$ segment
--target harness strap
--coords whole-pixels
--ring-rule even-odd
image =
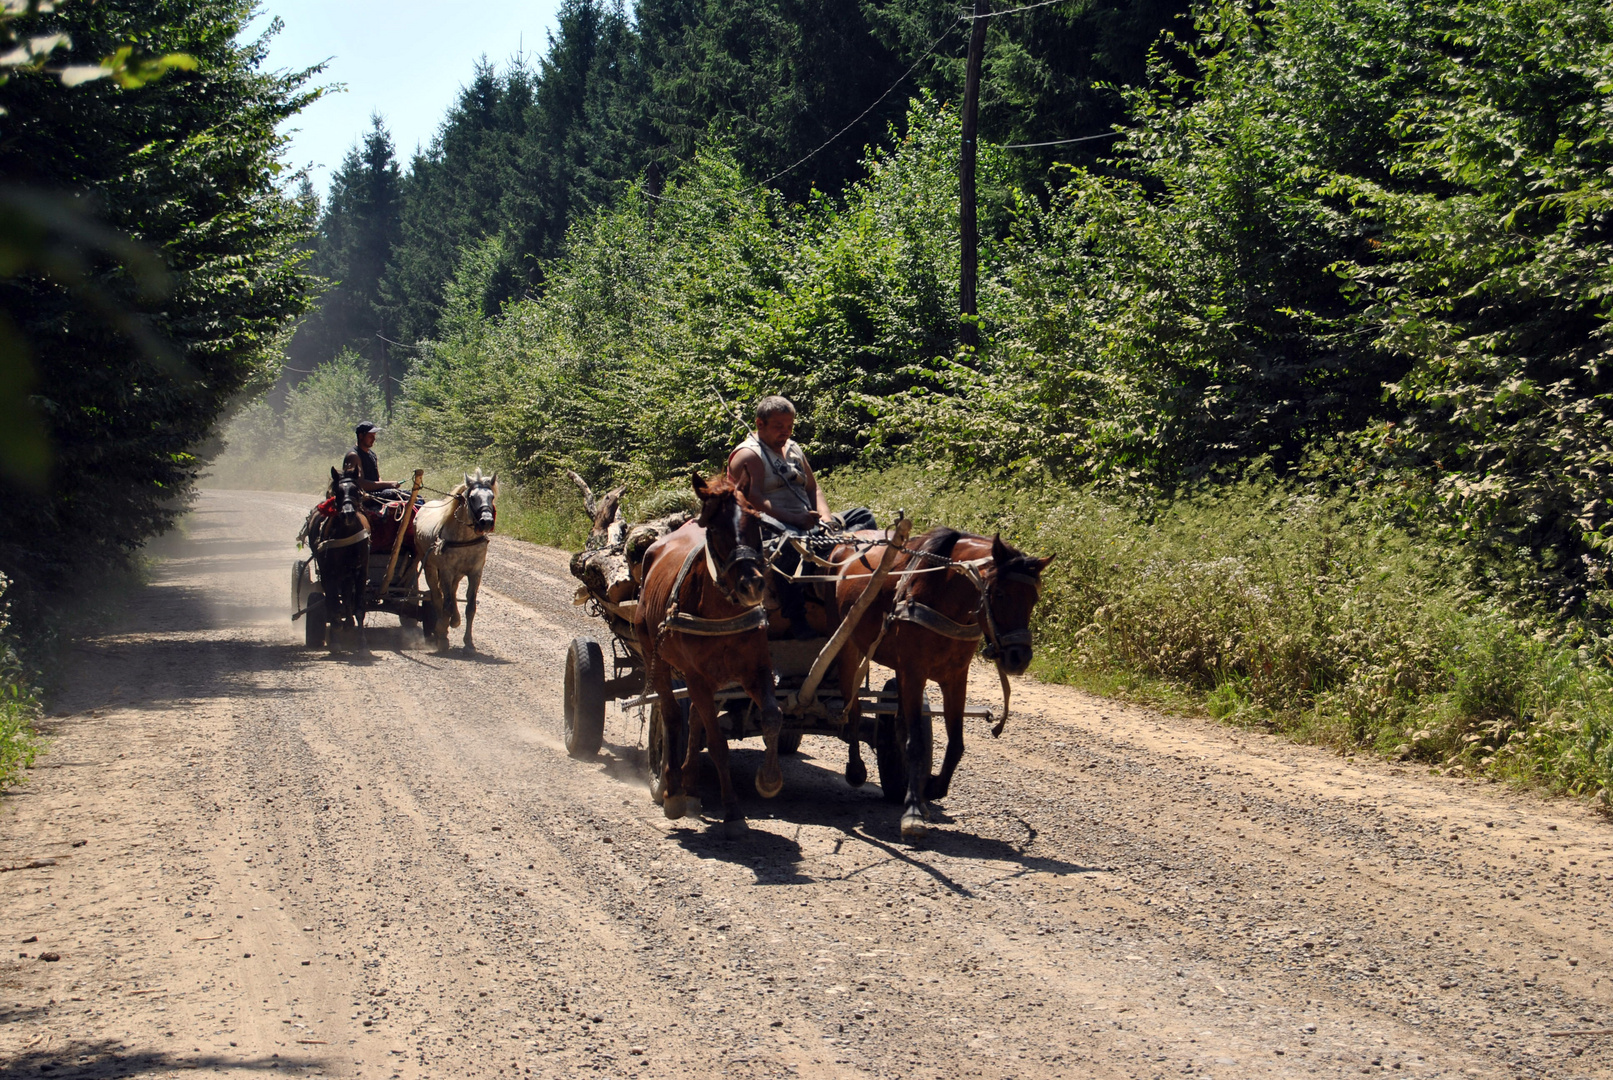
[[[892,620],[908,621],[948,638],[965,641],[979,641],[983,635],[983,629],[977,624],[963,624],[950,619],[933,608],[911,599],[903,599],[895,605],[890,616]]]
[[[722,620],[707,619],[683,613],[675,613],[663,624],[667,632],[672,632],[695,636],[717,637],[735,635],[759,628],[765,628],[768,624],[765,608],[758,606],[742,615]]]
[[[490,543],[490,538],[486,535],[482,535],[473,539],[458,541],[440,541],[440,547],[445,548],[450,548],[465,547]]]
[[[316,542],[313,549],[318,552],[349,546],[368,540],[371,536],[370,530],[366,527],[359,532],[346,537],[335,540]]]

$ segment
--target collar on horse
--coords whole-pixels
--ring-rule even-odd
[[[370,530],[367,525],[358,532],[339,539],[316,541],[313,545],[313,549],[316,553],[354,545],[370,539],[371,535]]]
[[[1032,643],[1032,632],[1028,627],[1004,634],[998,631],[991,609],[991,595],[1001,584],[1010,582],[1031,585],[1040,594],[1041,584],[1039,577],[1017,572],[995,574],[989,584],[982,577],[975,562],[954,561],[953,565],[961,570],[978,591],[979,599],[973,623],[960,623],[923,604],[904,595],[911,587],[913,577],[905,579],[899,589],[897,601],[886,621],[907,621],[948,638],[969,641],[986,640],[982,656],[993,661],[1000,680],[1004,702],[1003,714],[992,729],[993,738],[1001,737],[1010,709],[1011,688],[1008,677],[1002,666],[1002,649],[1007,646]],[[870,656],[879,643],[877,638],[869,652]]]
[[[707,570],[713,582],[727,601],[738,604],[724,584],[708,542],[704,541],[687,555],[673,584],[667,613],[659,629],[662,635],[673,632],[696,636],[728,636],[768,626],[765,608],[759,603],[740,616],[721,620],[708,619],[680,612],[678,608],[683,587],[693,567],[703,554]],[[760,560],[760,554],[746,545],[738,545],[726,563],[724,570],[745,559]]]

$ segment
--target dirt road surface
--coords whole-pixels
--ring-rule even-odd
[[[434,653],[378,615],[369,660],[308,652],[288,616],[291,540],[306,501],[281,494],[208,493],[117,628],[75,650],[47,756],[0,808],[0,1076],[94,1077],[261,1074],[384,1077],[1060,1077],[1613,1076],[1612,828],[1584,807],[1327,753],[1021,680],[1007,734],[993,742],[979,722],[938,828],[921,847],[906,846],[876,786],[847,787],[840,744],[814,737],[785,765],[786,792],[768,803],[749,793],[750,837],[718,841],[699,821],[667,822],[646,795],[639,719],[612,711],[598,759],[569,760],[558,741],[561,662],[571,637],[600,632],[576,607],[563,553],[500,539],[492,547],[474,655]],[[735,757],[744,791],[760,754],[748,743]]]

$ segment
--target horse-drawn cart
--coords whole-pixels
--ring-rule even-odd
[[[429,638],[434,628],[435,613],[429,595],[421,586],[422,564],[414,549],[412,523],[424,471],[416,470],[409,500],[393,502],[387,509],[366,515],[371,523],[369,554],[362,601],[365,612],[382,611],[397,615],[403,623],[419,622]],[[320,579],[318,560],[312,555],[292,562],[292,620],[302,619],[308,648],[323,648],[334,628],[326,602],[325,583]]]
[[[602,746],[608,701],[616,701],[622,710],[648,708],[647,752],[652,794],[659,802],[665,756],[664,729],[657,712],[669,705],[646,686],[646,660],[633,622],[637,601],[633,595],[612,599],[601,578],[581,574],[574,559],[574,571],[583,581],[575,601],[606,622],[608,647],[590,636],[573,639],[564,664],[563,735],[568,754],[581,758],[593,757]],[[909,534],[911,523],[901,519],[884,543],[884,553],[859,597],[827,635],[802,640],[774,639],[768,642],[777,698],[785,718],[778,751],[785,754],[796,752],[804,735],[852,736],[843,723],[846,701],[834,662],[846,640],[880,590]],[[862,685],[851,689],[861,699],[863,722],[855,737],[873,747],[882,790],[899,802],[905,787],[903,754],[895,739],[896,689],[893,680],[876,694],[865,677]],[[761,710],[745,691],[732,684],[716,691],[722,730],[729,739],[761,738],[763,734]],[[686,689],[676,689],[677,707],[687,710]],[[969,709],[969,715],[990,716],[986,709]],[[827,609],[835,608],[831,590]],[[825,587],[837,580],[825,576]]]

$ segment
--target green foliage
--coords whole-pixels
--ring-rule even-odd
[[[38,697],[27,679],[21,662],[9,642],[9,606],[5,594],[11,583],[0,573],[0,790],[15,783],[21,771],[30,766],[39,747],[39,740],[33,728],[41,712]]]
[[[354,430],[359,422],[384,416],[384,405],[379,390],[370,378],[360,357],[350,352],[344,352],[293,388],[288,395],[283,421],[284,445],[294,457],[338,466],[355,439]]]
[[[318,222],[309,267],[329,284],[316,310],[301,322],[286,351],[292,367],[307,372],[345,352],[363,358],[372,379],[385,390],[387,399],[399,374],[389,341],[397,334],[381,285],[400,229],[402,181],[389,135],[378,116],[373,116],[369,133],[348,152],[332,179],[331,189]]]
[[[1229,722],[1275,729],[1352,751],[1360,749],[1613,800],[1613,673],[1595,656],[1542,642],[1464,587],[1460,566],[1379,519],[1375,507],[1268,480],[1251,480],[1173,501],[1149,512],[1094,491],[1052,483],[1020,487],[959,479],[947,469],[904,468],[879,472],[841,471],[828,482],[832,505],[869,505],[883,521],[905,508],[921,528],[940,522],[1004,537],[1040,555],[1052,555],[1036,625],[1037,672],[1102,691],[1198,708]]]
[[[69,89],[48,72],[15,73],[0,89],[8,136],[0,147],[0,168],[10,180],[97,208],[100,225],[162,255],[166,296],[142,295],[142,280],[122,261],[70,234],[58,236],[89,291],[64,289],[56,278],[31,266],[0,282],[0,307],[33,352],[37,377],[33,393],[56,455],[47,495],[31,495],[0,479],[0,499],[32,511],[0,516],[0,567],[14,579],[19,622],[32,622],[44,592],[68,588],[87,567],[116,563],[180,512],[199,465],[198,453],[231,398],[270,375],[268,348],[279,328],[303,310],[307,284],[294,249],[309,225],[303,208],[279,189],[276,126],[309,102],[308,72],[263,74],[265,42],[238,42],[252,12],[245,0],[105,0],[64,5],[29,29],[71,35],[70,60],[96,62],[135,41],[145,56],[184,52],[196,65],[132,90],[105,79]]]

